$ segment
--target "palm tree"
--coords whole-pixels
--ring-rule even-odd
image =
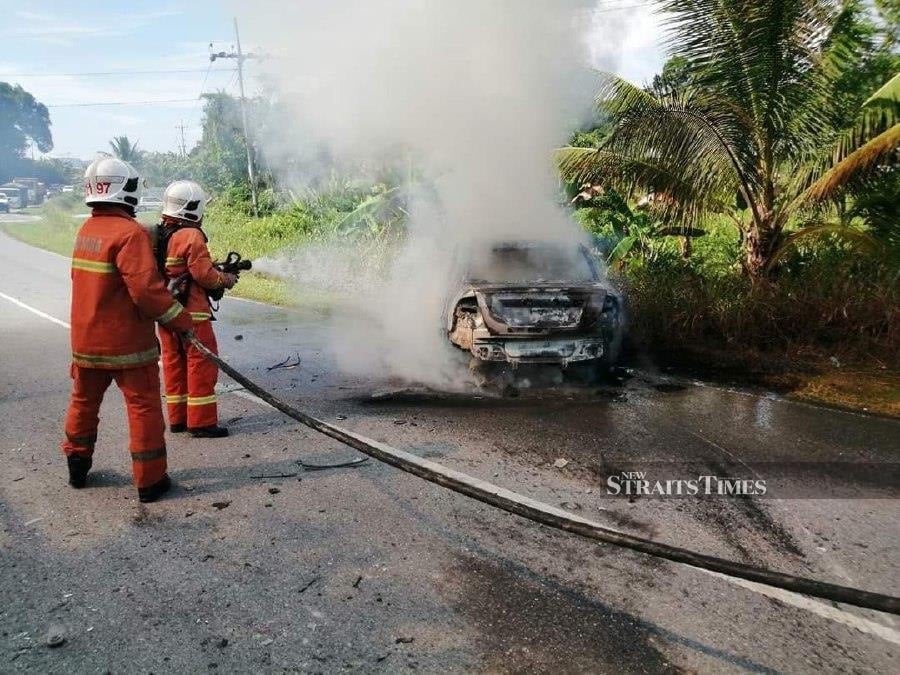
[[[862,48],[848,27],[860,9],[856,1],[840,3],[835,0],[661,0],[657,3],[665,14],[675,55],[683,58],[691,76],[680,75],[677,82],[661,78],[647,91],[613,75],[605,75],[597,103],[613,124],[612,131],[597,148],[562,148],[557,155],[562,174],[571,181],[601,183],[629,194],[636,188],[669,197],[658,202],[657,213],[671,223],[692,228],[717,213],[728,216],[740,231],[745,272],[755,279],[765,276],[787,237],[784,229],[790,224],[808,228],[820,222],[830,203],[866,175],[888,164],[896,168],[900,131],[900,98],[897,78],[858,110],[851,128],[839,129],[838,112],[831,98],[835,83],[860,63]]]
[[[141,151],[139,151],[137,142],[131,143],[126,134],[119,136],[114,136],[109,143],[111,149],[114,156],[122,160],[133,164],[139,161],[141,156]]]

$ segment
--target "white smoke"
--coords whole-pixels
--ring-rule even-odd
[[[585,75],[588,62],[610,68],[612,48],[588,44],[587,35],[597,36],[595,15],[588,0],[345,0],[293,3],[259,0],[240,15],[250,41],[272,55],[262,65],[274,79],[279,98],[288,105],[290,115],[263,139],[268,161],[301,182],[316,158],[332,162],[382,162],[400,158],[412,162],[427,188],[417,191],[410,203],[409,234],[387,282],[376,282],[372,275],[360,273],[353,293],[360,306],[370,310],[364,320],[335,326],[335,343],[342,365],[350,370],[385,374],[442,384],[459,379],[459,367],[442,332],[444,302],[454,274],[454,253],[460,245],[514,239],[576,240],[582,235],[559,206],[559,187],[551,156],[588,112],[594,89]],[[323,266],[336,257],[299,252],[300,259]],[[338,256],[346,268],[353,255]],[[319,167],[318,175],[327,175],[330,167]]]

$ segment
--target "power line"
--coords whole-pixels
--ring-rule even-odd
[[[201,103],[203,99],[203,94],[213,63],[211,59],[207,66],[203,80],[199,89],[200,93],[198,94],[197,101],[190,114],[190,126],[192,126],[197,120],[198,115],[201,108]]]
[[[165,104],[176,103],[195,102],[198,98],[187,98],[185,99],[173,99],[159,100],[137,101],[98,102],[72,103],[48,104],[45,106],[48,108],[76,107],[90,107],[113,106],[144,105]]]
[[[600,5],[598,8],[593,10],[596,13],[604,13],[615,12],[625,10],[644,8],[652,6],[648,3],[641,3],[643,4],[621,5],[617,6],[605,5]]]
[[[203,73],[204,69],[162,69],[160,70],[126,70],[114,71],[92,72],[47,73],[45,72],[37,73],[0,73],[0,77],[92,77],[126,75],[156,74],[191,73]]]

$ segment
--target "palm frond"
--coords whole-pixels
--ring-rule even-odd
[[[748,203],[757,181],[755,149],[749,134],[746,114],[715,95],[695,87],[653,94],[613,75],[606,75],[597,101],[599,109],[612,118],[613,130],[598,149],[567,149],[557,157],[564,176],[571,180],[591,180],[616,181],[617,186],[627,185],[666,195],[679,205],[676,209],[669,203],[662,203],[661,214],[674,217],[686,224],[695,220],[698,209],[714,207],[719,211],[739,190],[745,192]]]
[[[865,102],[863,107],[866,108],[883,105],[887,103],[892,104],[900,103],[900,72],[878,90]]]
[[[853,179],[879,165],[885,160],[896,154],[897,149],[900,145],[900,124],[896,124],[852,152],[838,162],[805,190],[798,199],[801,202],[810,202],[821,201],[832,197],[842,189]]]
[[[768,265],[770,267],[774,266],[788,253],[799,245],[804,240],[819,238],[833,235],[851,245],[861,252],[872,253],[878,250],[879,246],[878,240],[870,234],[862,230],[838,223],[814,223],[801,228],[785,237],[770,259]]]
[[[556,151],[556,161],[563,178],[571,182],[582,183],[590,182],[623,193],[628,193],[634,188],[639,188],[648,193],[665,195],[666,199],[651,202],[646,209],[654,215],[673,222],[682,227],[691,227],[703,221],[706,213],[721,213],[728,208],[716,191],[711,192],[706,185],[691,182],[692,177],[660,158],[632,157],[627,154],[603,148],[564,147]]]
[[[694,64],[698,85],[714,91],[746,110],[748,118],[753,120],[751,131],[761,155],[765,157],[769,172],[773,170],[780,157],[811,141],[815,135],[829,126],[819,106],[818,114],[798,115],[798,111],[818,109],[811,103],[827,96],[829,85],[841,70],[834,67],[844,59],[849,42],[840,40],[841,31],[834,31],[841,9],[837,0],[794,0],[790,2],[773,2],[769,0],[663,0],[660,4],[666,18],[671,49]],[[826,48],[833,57],[823,61],[822,55]]]
[[[787,182],[786,195],[792,200],[791,207],[797,206],[806,199],[822,199],[826,196],[815,197],[808,191],[817,192],[810,186],[829,175],[836,177],[867,157],[872,158],[871,152],[888,139],[884,139],[869,146],[867,150],[858,154],[854,154],[865,147],[877,137],[900,123],[900,75],[897,75],[871,96],[858,112],[851,126],[832,136],[832,143],[819,143],[814,152],[798,154],[793,160],[792,180]],[[841,170],[835,171],[842,162],[849,159],[851,155],[856,155]],[[847,185],[850,180],[840,180],[841,186]],[[860,173],[854,169],[851,174],[856,175]],[[827,192],[834,193],[833,188]]]

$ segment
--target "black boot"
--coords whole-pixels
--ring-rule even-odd
[[[67,456],[67,460],[69,475],[69,483],[73,488],[80,489],[85,487],[88,473],[92,465],[92,457],[74,456]]]
[[[216,425],[210,425],[212,426],[190,428],[189,431],[194,438],[220,438],[229,436],[229,432],[226,428]]]
[[[187,427],[186,423],[178,423],[170,425],[170,433],[182,433],[187,431]]]
[[[171,489],[172,483],[167,473],[162,479],[153,485],[145,488],[138,488],[139,501],[142,503],[149,503],[154,502]]]

